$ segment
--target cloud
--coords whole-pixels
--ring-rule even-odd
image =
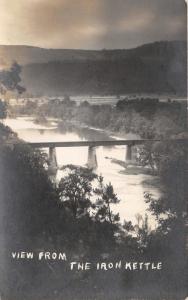
[[[123,32],[134,32],[142,30],[147,30],[147,28],[153,21],[155,17],[154,13],[142,12],[135,18],[135,17],[131,15],[125,18],[123,18],[120,20],[118,25],[120,25],[116,28]]]
[[[98,48],[128,48],[137,46],[137,45],[157,40],[176,39],[186,39],[186,7],[183,0],[84,0],[0,0],[0,44],[20,44],[37,45],[42,47],[61,48],[83,48],[87,49]]]

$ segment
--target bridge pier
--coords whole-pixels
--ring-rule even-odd
[[[126,163],[131,163],[132,161],[132,145],[130,144],[129,143],[126,147],[126,155],[125,159]]]
[[[89,169],[96,169],[98,165],[97,162],[96,149],[97,148],[93,146],[89,146],[88,149],[88,158],[87,165]]]
[[[56,148],[52,146],[50,147],[49,148],[49,160],[48,171],[50,175],[56,175],[58,167],[56,153]]]

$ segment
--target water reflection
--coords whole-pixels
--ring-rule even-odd
[[[147,212],[148,207],[144,200],[144,192],[148,192],[152,193],[154,197],[158,197],[160,193],[159,189],[146,182],[152,181],[152,176],[145,174],[126,174],[125,169],[122,165],[113,162],[112,160],[125,161],[126,150],[126,146],[117,146],[105,147],[101,146],[96,148],[96,152],[98,165],[96,172],[104,177],[104,182],[108,183],[111,182],[114,187],[114,189],[118,196],[121,200],[119,204],[112,206],[115,213],[119,212],[122,223],[124,219],[130,220],[134,223],[136,222],[135,215],[148,213],[150,226],[155,227],[155,221],[152,215]],[[97,130],[85,128],[76,128],[72,126],[58,126],[57,122],[50,126],[42,126],[38,124],[34,124],[31,118],[20,118],[16,119],[6,119],[6,125],[10,126],[13,130],[17,132],[19,137],[24,140],[30,142],[48,142],[89,140],[104,140],[115,139],[108,136],[105,132]],[[56,148],[58,166],[60,167],[67,164],[72,164],[84,166],[87,164],[88,152],[88,147],[71,147],[67,148]],[[57,176],[58,181],[62,176],[62,171],[58,169]]]

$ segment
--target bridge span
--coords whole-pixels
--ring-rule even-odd
[[[89,147],[108,146],[122,145],[126,145],[130,146],[139,145],[149,142],[156,142],[161,140],[157,139],[153,140],[143,139],[138,139],[136,140],[108,140],[88,141],[73,141],[53,142],[36,142],[26,143],[29,145],[36,148],[45,148],[56,147],[54,148],[61,147],[82,147],[86,146]]]
[[[125,145],[126,150],[125,155],[125,161],[127,165],[132,163],[133,161],[132,148],[137,145],[142,145],[148,143],[159,142],[168,142],[166,141],[175,142],[185,142],[185,139],[167,139],[163,140],[159,139],[147,139],[117,140],[113,139],[115,140],[108,140],[86,141],[79,141],[45,142],[30,142],[25,143],[27,144],[34,148],[48,148],[49,150],[49,171],[51,168],[52,172],[55,170],[57,171],[58,167],[56,153],[56,148],[59,147],[88,147],[88,153],[87,166],[92,169],[96,169],[97,167],[97,161],[96,148],[100,146],[107,146],[105,147],[112,146]]]
[[[48,148],[49,150],[49,170],[53,171],[58,169],[57,159],[56,154],[56,148],[59,147],[88,147],[88,151],[87,166],[92,169],[96,169],[97,167],[97,162],[96,147],[103,146],[109,147],[110,146],[115,146],[122,145],[126,146],[125,159],[126,164],[130,164],[133,160],[132,150],[133,146],[138,145],[144,144],[148,142],[155,142],[160,140],[154,140],[138,139],[136,140],[109,140],[87,141],[73,141],[51,142],[36,142],[26,143],[32,147],[37,148]]]

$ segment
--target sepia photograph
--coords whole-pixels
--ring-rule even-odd
[[[187,3],[181,0],[0,0],[0,300],[174,300],[188,300],[188,264],[188,223],[187,208],[188,191],[187,72]]]

